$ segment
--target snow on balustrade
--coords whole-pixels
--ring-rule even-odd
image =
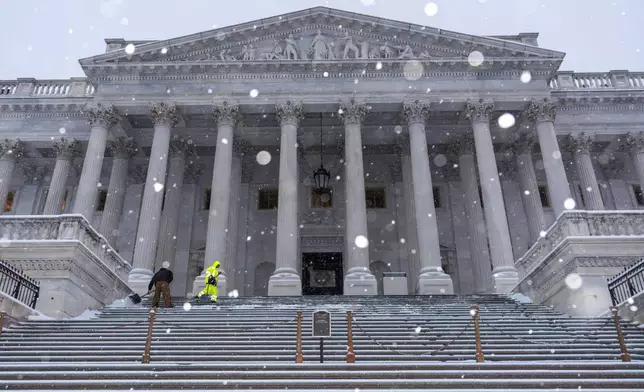
[[[0,82],[0,96],[9,95],[14,95],[17,87],[17,83],[13,82]]]
[[[71,82],[57,82],[53,81],[51,82],[40,82],[35,85],[33,90],[32,95],[37,96],[65,96],[69,94],[71,87]]]
[[[632,88],[644,88],[644,73],[640,73],[642,74],[629,74],[629,82]]]
[[[517,260],[516,266],[520,273],[524,276],[539,265],[544,259],[568,237],[602,237],[644,236],[644,211],[638,210],[623,210],[621,211],[565,211],[547,231],[545,235],[541,236],[521,258]]]
[[[0,247],[7,248],[13,244],[23,246],[28,242],[74,241],[78,241],[88,249],[94,256],[122,279],[126,282],[131,266],[110,245],[106,239],[96,231],[82,215],[48,215],[34,216],[6,215],[0,217]]]

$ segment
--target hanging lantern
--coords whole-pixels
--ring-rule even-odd
[[[320,194],[326,194],[330,193],[329,185],[330,179],[330,172],[321,165],[319,169],[317,169],[313,176],[316,188],[316,192]]]

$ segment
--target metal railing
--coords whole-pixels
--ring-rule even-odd
[[[608,281],[608,286],[613,304],[616,306],[640,293],[644,292],[644,258],[628,268]]]
[[[4,261],[0,260],[0,290],[8,295],[34,309],[39,295],[40,287],[36,281],[26,276],[19,270],[11,266]]]

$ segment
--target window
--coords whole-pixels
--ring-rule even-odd
[[[434,207],[437,208],[442,208],[441,197],[440,187],[435,186],[435,187],[432,188],[433,190]]]
[[[8,192],[6,201],[4,207],[3,212],[13,212],[15,193],[16,195],[16,191],[13,190]]]
[[[211,188],[206,188],[208,189],[204,189],[203,200],[202,209],[204,210],[208,210],[210,209],[211,195]]]
[[[320,193],[316,191],[316,188],[311,187],[311,208],[332,208],[333,204],[333,191],[330,187],[328,193]]]
[[[635,197],[637,205],[638,206],[644,206],[644,196],[642,193],[642,189],[640,185],[632,185],[632,187]]]
[[[479,197],[481,208],[484,208],[483,199],[482,189],[479,185],[478,191],[479,193]]]
[[[580,199],[580,207],[585,207],[586,205],[585,197],[584,194],[584,190],[581,185],[577,185],[579,195]]]
[[[39,209],[39,214],[43,213],[46,202],[48,195],[48,190],[50,189],[46,188],[48,189],[44,189]],[[60,213],[64,213],[67,205],[68,191],[67,189],[66,189],[62,200]]]
[[[270,210],[277,209],[278,205],[278,190],[274,188],[268,189],[260,189],[258,193],[258,210]]]
[[[386,192],[385,188],[380,187],[376,188],[365,188],[366,204],[366,208],[377,209],[386,209]]]
[[[61,209],[61,213],[64,213],[67,205],[66,203],[67,203],[68,194],[68,190],[65,190],[64,197],[63,197]]]
[[[541,202],[542,207],[550,208],[551,206],[550,199],[548,193],[548,187],[546,186],[538,186],[538,190]]]
[[[98,199],[97,204],[96,211],[104,211],[107,197],[107,190],[103,189],[100,189],[98,193]],[[64,207],[63,205],[63,209],[64,211]]]

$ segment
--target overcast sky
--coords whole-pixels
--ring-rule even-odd
[[[11,80],[20,77],[49,78],[65,78],[84,75],[78,64],[78,59],[102,53],[105,49],[104,38],[147,39],[166,39],[321,5],[335,8],[471,34],[486,35],[504,35],[525,32],[540,32],[539,46],[568,53],[562,70],[606,72],[612,69],[628,69],[632,71],[644,71],[644,0],[432,0],[438,7],[438,12],[432,17],[423,12],[429,0],[332,0],[324,1],[302,0],[0,0],[0,38],[5,56],[0,63],[0,80]]]

